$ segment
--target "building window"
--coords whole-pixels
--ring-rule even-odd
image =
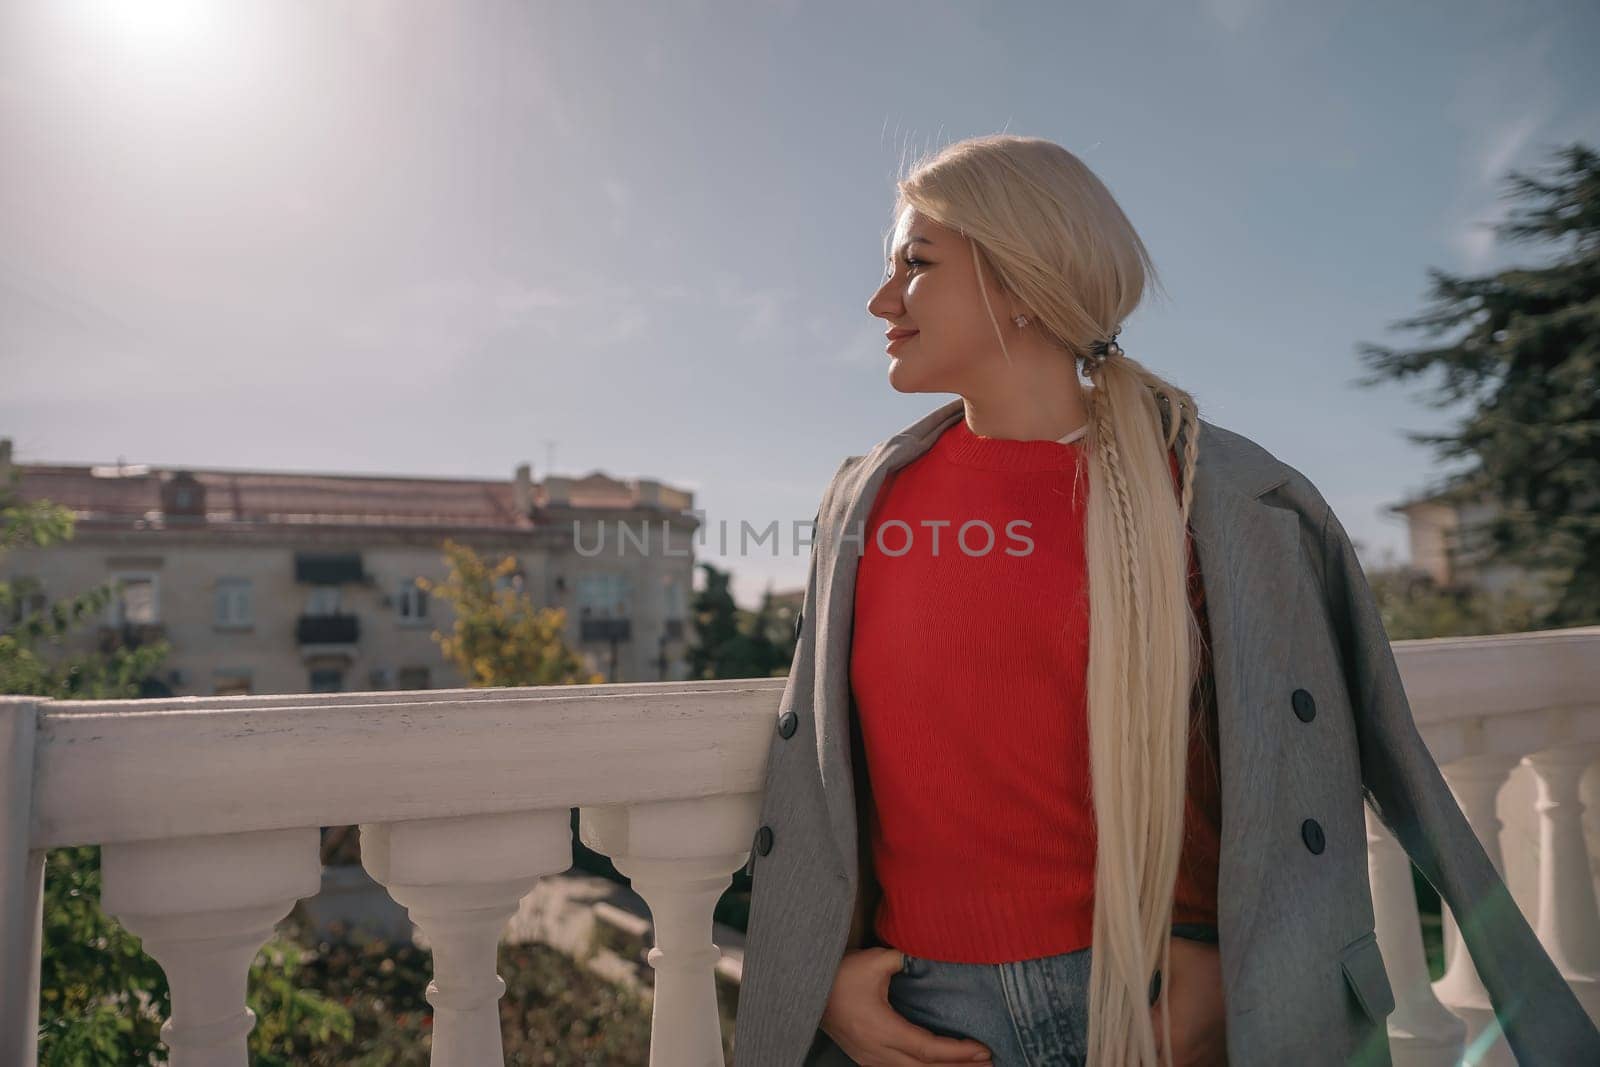
[[[424,690],[430,688],[430,669],[426,666],[407,666],[399,668],[397,685],[398,689],[406,691],[417,690]]]
[[[248,626],[253,624],[253,604],[252,581],[246,578],[219,578],[215,587],[215,624],[221,626]]]
[[[223,696],[230,695],[249,695],[254,692],[252,671],[245,668],[219,668],[213,672],[213,695]]]
[[[320,692],[343,692],[343,671],[337,669],[317,668],[309,672],[310,691],[315,693]]]
[[[107,623],[115,627],[127,624],[152,624],[159,621],[159,604],[157,574],[150,572],[114,572],[112,579],[122,584],[120,590],[115,591],[107,609]]]
[[[429,603],[428,593],[417,585],[414,578],[401,581],[396,601],[397,617],[403,622],[419,622],[426,621],[428,617]]]
[[[341,600],[339,586],[313,586],[307,597],[305,614],[315,616],[325,616],[339,614]]]
[[[688,613],[684,582],[679,576],[669,576],[663,579],[663,607],[662,614],[664,619],[684,619]]]
[[[628,615],[628,590],[627,575],[620,572],[602,572],[579,575],[576,585],[577,603],[580,617],[599,618],[622,618]]]

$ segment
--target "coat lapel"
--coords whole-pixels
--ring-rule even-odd
[[[1290,691],[1294,596],[1299,595],[1300,520],[1297,512],[1268,504],[1259,497],[1288,479],[1289,470],[1249,440],[1201,419],[1191,524],[1205,594],[1218,705],[1223,821],[1219,878],[1219,927],[1224,949],[1225,982],[1231,987],[1240,967],[1259,888],[1251,845],[1272,833],[1273,799]],[[817,612],[820,639],[815,646],[817,687],[816,732],[819,764],[837,862],[852,893],[857,889],[857,819],[851,761],[849,660],[855,580],[868,515],[885,476],[922,455],[945,429],[964,416],[964,402],[959,396],[879,444],[841,475],[820,515],[814,545],[818,563]]]

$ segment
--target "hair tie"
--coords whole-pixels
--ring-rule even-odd
[[[1120,333],[1120,324],[1108,339],[1091,342],[1089,346],[1089,355],[1084,357],[1092,369],[1098,369],[1109,357],[1123,355],[1123,350],[1116,342],[1116,338]]]

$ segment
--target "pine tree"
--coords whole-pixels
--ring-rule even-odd
[[[1539,628],[1600,623],[1600,154],[1576,142],[1554,153],[1554,173],[1545,179],[1512,171],[1502,198],[1525,202],[1494,230],[1506,242],[1538,242],[1555,246],[1547,266],[1509,268],[1473,278],[1430,269],[1432,305],[1423,313],[1395,324],[1436,337],[1452,333],[1450,341],[1403,351],[1368,343],[1359,348],[1371,373],[1357,380],[1363,387],[1416,377],[1438,368],[1444,376],[1441,390],[1428,402],[1437,409],[1464,403],[1471,407],[1449,433],[1407,433],[1412,442],[1432,446],[1438,459],[1470,461],[1467,468],[1447,479],[1440,492],[1456,500],[1491,499],[1499,514],[1476,529],[1463,529],[1462,549],[1549,576],[1559,593],[1536,621]]]

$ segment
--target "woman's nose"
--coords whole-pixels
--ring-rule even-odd
[[[894,297],[889,283],[885,283],[874,294],[867,306],[868,314],[882,318],[892,317],[898,302]]]

